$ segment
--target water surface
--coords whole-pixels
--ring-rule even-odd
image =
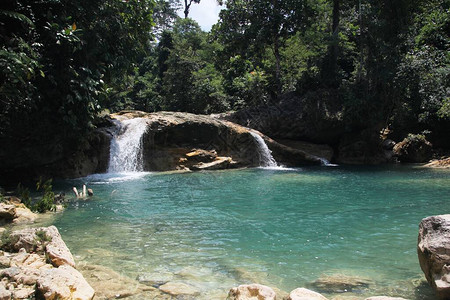
[[[380,294],[404,297],[410,299],[430,299],[429,290],[421,285],[422,273],[419,266],[416,252],[418,225],[421,219],[430,215],[449,213],[450,171],[404,167],[374,168],[315,167],[289,170],[255,169],[193,173],[143,173],[123,175],[98,175],[78,180],[56,183],[57,188],[70,190],[71,185],[80,186],[84,181],[94,190],[95,196],[89,200],[74,200],[55,223],[77,260],[107,266],[131,278],[150,273],[170,274],[174,281],[186,282],[198,288],[202,294],[197,299],[218,299],[225,296],[231,287],[244,283],[259,282],[288,292],[298,287],[312,287],[311,283],[325,274],[342,274],[370,279],[370,285],[355,292],[362,298]]]

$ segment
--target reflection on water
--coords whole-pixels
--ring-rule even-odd
[[[289,170],[259,169],[178,174],[140,173],[90,176],[82,179],[57,183],[58,188],[70,190],[70,186],[85,183],[94,188],[95,197],[87,201],[74,200],[65,212],[57,217],[55,223],[77,260],[88,264],[103,265],[133,280],[149,274],[169,275],[171,281],[189,284],[201,293],[195,299],[224,299],[229,289],[237,284],[256,282],[278,288],[287,292],[298,287],[314,287],[313,282],[325,275],[344,274],[348,276],[368,278],[371,282],[350,295],[363,299],[373,295],[401,296],[410,299],[429,299],[430,290],[422,285],[422,275],[418,262],[416,251],[418,224],[423,217],[444,213],[450,190],[450,172],[405,168],[392,168],[388,169],[324,168],[315,167]],[[332,296],[333,290],[327,289],[325,295]]]

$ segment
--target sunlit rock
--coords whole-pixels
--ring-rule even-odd
[[[230,290],[228,295],[227,300],[276,300],[276,295],[275,291],[271,288],[263,285],[257,284],[252,284],[248,285],[241,285]]]
[[[69,265],[64,265],[56,268],[45,270],[37,281],[37,288],[42,296],[46,299],[73,300],[71,299],[84,300],[89,300],[93,299],[95,293],[93,289],[79,272]]]
[[[426,278],[429,283],[435,290],[438,297],[442,299],[450,299],[450,214],[445,215],[433,216],[422,219],[419,227],[418,246],[417,248],[419,261],[421,268],[424,273]]]
[[[318,293],[305,288],[297,288],[290,293],[286,300],[327,300],[327,298],[322,295]]]

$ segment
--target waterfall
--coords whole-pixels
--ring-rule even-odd
[[[251,131],[250,132],[250,133],[254,139],[257,144],[257,149],[260,161],[260,166],[263,167],[278,167],[277,163],[273,157],[270,150],[265,142],[261,136]]]
[[[142,139],[147,127],[147,120],[144,118],[134,118],[120,121],[116,120],[118,128],[111,141],[110,152],[110,158],[109,162],[108,173],[129,172],[136,172],[143,171],[143,162]]]
[[[321,157],[315,156],[318,160],[320,160],[322,166],[333,167],[339,166],[336,164],[329,163],[331,162],[326,159]]]

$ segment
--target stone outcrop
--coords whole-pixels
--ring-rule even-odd
[[[29,228],[11,233],[10,238],[12,242],[10,246],[12,250],[17,251],[23,248],[28,252],[35,251],[39,248],[42,247],[45,252],[52,263],[56,267],[63,265],[69,265],[75,268],[75,263],[72,254],[63,241],[59,232],[55,226],[51,226],[46,228]]]
[[[415,163],[422,163],[427,162],[431,159],[432,155],[432,146],[430,142],[426,140],[424,136],[418,135],[410,135],[402,141],[396,144],[393,149],[395,155],[400,162]]]
[[[47,299],[92,299],[95,293],[91,286],[86,281],[82,275],[75,269],[68,265],[64,265],[57,268],[54,268],[43,271],[37,280],[37,289],[40,295]]]
[[[10,252],[0,251],[0,296],[4,295],[13,299],[28,299],[32,298],[47,299],[51,300],[55,299],[66,300],[89,300],[93,299],[95,292],[78,271],[74,268],[75,264],[72,255],[62,240],[60,235],[56,227],[52,226],[47,228],[43,228],[25,229],[11,233],[7,238],[3,238],[3,243],[2,248]]]
[[[445,215],[433,216],[423,219],[419,226],[418,247],[417,248],[419,261],[421,268],[424,273],[427,280],[431,286],[435,289],[437,296],[441,299],[450,299],[450,214]]]
[[[450,168],[450,157],[445,158],[436,160],[432,160],[432,161],[424,166],[424,167],[435,168],[440,168],[445,169]]]
[[[247,285],[241,285],[230,290],[228,295],[227,300],[276,300],[276,295],[275,291],[271,288],[263,285],[257,284],[251,284]]]
[[[6,197],[3,202],[0,203],[0,224],[4,224],[13,223],[15,224],[30,223],[34,222],[37,218],[37,214],[34,213],[23,204],[18,198],[14,197]]]
[[[259,166],[258,145],[248,128],[210,116],[185,113],[165,112],[152,113],[130,112],[125,111],[111,116],[119,120],[138,117],[148,118],[148,127],[143,139],[144,170],[153,171],[164,171],[182,169],[202,170],[207,169],[219,169],[241,167],[252,167]],[[280,144],[264,135],[260,134],[268,145],[273,155],[277,161],[289,166],[299,166],[309,164],[320,164],[320,159],[301,150],[291,148]]]
[[[294,290],[293,290],[286,299],[287,300],[327,300],[327,298],[320,294],[311,290],[303,288],[298,288]]]

